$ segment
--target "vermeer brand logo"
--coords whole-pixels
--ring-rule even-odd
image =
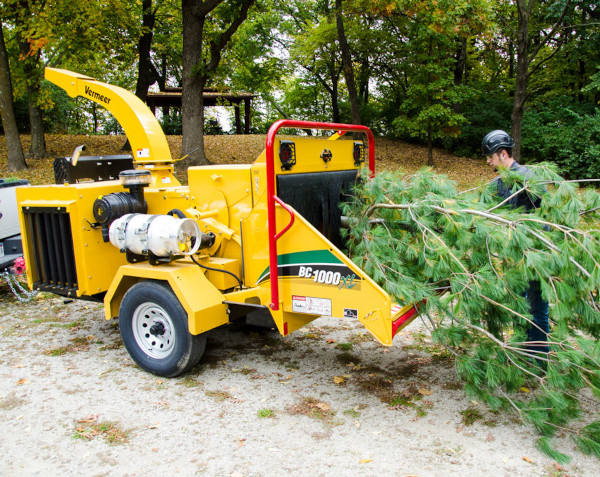
[[[109,104],[111,99],[101,94],[94,91],[89,87],[85,85],[85,94],[96,100]]]

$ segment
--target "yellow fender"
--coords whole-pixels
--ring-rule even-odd
[[[104,298],[105,312],[105,318],[108,320],[119,315],[119,308],[124,295],[131,286],[140,281],[147,279],[164,281],[169,284],[188,315],[189,330],[191,334],[196,335],[225,324],[229,322],[227,311],[227,305],[223,304],[224,296],[208,279],[201,268],[192,262],[176,261],[156,267],[146,262],[121,266],[113,280]]]

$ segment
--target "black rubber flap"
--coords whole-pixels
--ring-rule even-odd
[[[341,222],[341,216],[340,203],[350,196],[357,177],[357,170],[347,170],[343,171],[336,171],[316,173],[286,174],[277,176],[277,196],[297,211],[338,248],[344,248],[340,234]]]

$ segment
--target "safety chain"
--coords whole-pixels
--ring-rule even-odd
[[[30,291],[25,288],[20,284],[15,275],[12,274],[7,271],[0,273],[0,276],[4,277],[9,285],[14,295],[19,302],[26,303],[32,301],[38,292],[36,290]]]

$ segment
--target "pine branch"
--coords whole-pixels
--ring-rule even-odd
[[[452,353],[467,390],[481,397],[494,407],[500,402],[508,404],[518,412],[522,421],[549,435],[561,427],[573,429],[571,422],[578,414],[582,400],[589,399],[580,391],[588,387],[596,394],[600,385],[600,346],[589,338],[600,336],[600,251],[598,223],[593,213],[600,209],[600,195],[592,190],[578,195],[578,181],[563,181],[552,168],[533,167],[525,182],[509,171],[501,171],[506,177],[505,184],[516,184],[509,198],[495,198],[493,182],[458,194],[451,181],[427,171],[401,177],[386,174],[363,182],[356,194],[357,199],[344,210],[351,225],[350,248],[356,247],[364,264],[377,275],[376,280],[401,302],[426,300],[427,317],[422,320],[432,332],[436,341]],[[525,334],[539,326],[530,314],[530,308],[523,294],[531,281],[539,282],[544,298],[550,302],[551,334],[546,341],[524,339]],[[541,209],[529,214],[507,207],[518,194],[530,194],[544,190]],[[585,435],[588,448],[600,444],[600,435],[590,432]],[[541,450],[557,455],[545,437]],[[514,394],[525,385],[530,388],[528,394]],[[504,338],[512,329],[516,335],[509,340]],[[442,298],[435,292],[440,288],[446,295]]]

